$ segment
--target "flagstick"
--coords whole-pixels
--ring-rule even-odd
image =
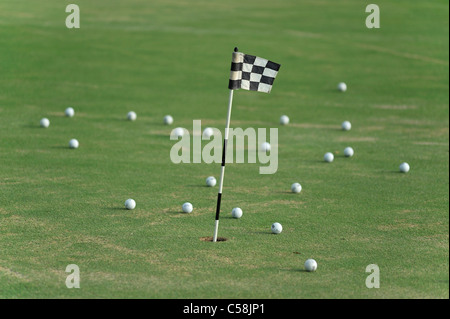
[[[213,243],[217,241],[217,238],[219,222],[220,209],[224,177],[227,148],[228,137],[231,115],[233,96],[234,90],[230,90],[229,101],[225,133],[223,149],[222,156],[222,160],[220,180],[218,195],[216,212],[215,221],[215,227],[213,239]]]

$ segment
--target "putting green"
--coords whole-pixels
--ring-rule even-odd
[[[449,62],[448,1],[377,1],[381,11],[381,29],[366,29],[365,4],[355,0],[218,1],[114,0],[99,2],[80,0],[81,29],[66,29],[66,4],[60,1],[0,1],[0,298],[427,298],[449,298]],[[192,120],[202,120],[202,125],[224,129],[228,94],[227,88],[232,49],[236,46],[245,53],[261,56],[282,64],[271,94],[235,91],[231,127],[278,128],[279,150],[277,174],[259,175],[259,164],[227,164],[224,186],[219,235],[227,240],[211,244],[218,187],[205,187],[206,176],[219,178],[220,164],[172,164],[169,155],[174,142],[169,139],[170,130],[178,126],[192,130]],[[80,268],[81,289],[66,289],[66,268],[71,263]],[[366,288],[366,267],[373,263],[380,267],[380,289]],[[305,260],[315,258],[319,266],[315,273],[303,272]],[[284,225],[282,234],[272,235],[269,228],[275,221]],[[191,214],[181,214],[181,205],[189,200],[195,208]],[[124,210],[124,201],[130,197],[137,202],[136,210]],[[412,168],[408,174],[399,174],[399,165],[406,160]],[[230,218],[233,207],[243,208],[242,219]],[[303,187],[301,194],[290,193],[290,186],[297,181]],[[344,133],[339,126],[345,120],[352,122],[352,130]],[[51,121],[49,129],[39,128],[39,121],[45,116]],[[175,118],[172,126],[163,125],[163,117],[169,113]],[[68,149],[68,141],[75,137],[81,145],[75,150]],[[349,145],[356,151],[354,157],[346,158],[342,152]],[[290,124],[282,127],[278,121],[282,114],[290,116]],[[334,163],[323,163],[324,153],[334,152]],[[64,117],[64,110],[70,106],[76,110],[73,118]],[[344,80],[349,90],[342,94],[335,89]],[[137,121],[126,121],[127,112],[136,111]]]

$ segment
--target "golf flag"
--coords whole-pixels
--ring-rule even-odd
[[[269,60],[239,52],[234,52],[231,67],[231,71],[229,83],[229,89],[232,90],[242,89],[261,92],[270,93],[274,81],[280,68],[280,65]]]
[[[213,236],[213,242],[217,241],[218,228],[224,178],[225,168],[225,161],[226,157],[232,106],[234,90],[242,89],[261,92],[270,93],[274,81],[280,68],[280,65],[271,61],[258,57],[239,52],[238,48],[235,48],[232,58],[231,71],[229,83],[229,98],[225,133],[223,146],[221,172],[220,176],[216,210],[214,235]]]

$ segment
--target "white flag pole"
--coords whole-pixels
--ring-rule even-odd
[[[220,180],[219,187],[217,203],[215,221],[215,227],[214,231],[213,242],[216,242],[217,240],[219,221],[220,209],[223,187],[224,176],[225,170],[225,166],[227,150],[227,145],[229,134],[229,129],[230,125],[233,96],[234,90],[230,88],[227,116],[226,124],[224,141],[222,155],[222,159]],[[239,63],[239,58],[238,49],[235,47],[233,57],[233,63]],[[232,71],[231,80],[236,75],[232,74],[236,72]]]
[[[232,107],[233,95],[234,90],[230,90],[228,108],[227,118],[225,132],[224,142],[222,156],[221,172],[220,179],[219,187],[217,204],[215,222],[215,227],[213,239],[213,243],[217,241],[218,228],[219,224],[219,220],[221,200],[223,188],[224,175],[225,171],[225,162],[227,150],[227,145],[228,139],[231,114]]]

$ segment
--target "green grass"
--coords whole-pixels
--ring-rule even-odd
[[[381,30],[370,30],[365,27],[365,4],[355,0],[265,1],[189,1],[145,0],[75,1],[81,7],[81,30],[70,30],[65,27],[67,1],[30,1],[4,0],[0,2],[0,298],[439,298],[449,298],[449,47],[448,2],[377,1],[381,9]],[[231,53],[235,45],[246,53],[258,55],[283,64],[271,95],[240,91],[235,94],[232,118],[233,127],[278,127],[279,131],[279,169],[275,175],[258,175],[259,164],[227,164],[219,235],[229,240],[215,244],[201,241],[199,237],[212,236],[217,189],[202,186],[207,175],[219,176],[220,164],[173,164],[170,159],[170,129],[178,125],[192,130],[192,119],[224,130],[228,95],[227,88]],[[81,289],[65,288],[66,266],[73,263],[81,268]],[[365,288],[366,268],[370,263],[380,266],[381,289]],[[301,271],[307,258],[317,259],[319,267],[315,274]],[[179,213],[184,201],[192,202],[196,210],[190,215]],[[239,206],[245,211],[241,220],[229,218],[232,207]],[[128,197],[138,201],[135,211],[123,210],[123,203]],[[283,224],[283,234],[270,235],[270,225],[276,221]],[[336,152],[335,162],[327,165],[321,161],[325,151]],[[410,174],[398,174],[398,165],[405,160],[411,164]],[[353,146],[356,155],[348,160],[341,155],[345,146]],[[301,182],[303,193],[296,195],[289,193],[291,183]],[[335,87],[342,80],[350,86],[347,94],[338,94]],[[66,146],[72,137],[80,140],[80,149],[70,151]],[[284,113],[292,119],[289,126],[279,127],[277,120]],[[162,119],[167,113],[175,116],[174,126],[163,126]],[[65,107],[74,106],[77,115],[71,119],[63,117]],[[341,121],[350,120],[354,128],[348,132],[339,131]],[[137,111],[138,120],[132,123],[124,120],[128,111]],[[52,125],[47,129],[38,128],[41,117],[48,117]]]

